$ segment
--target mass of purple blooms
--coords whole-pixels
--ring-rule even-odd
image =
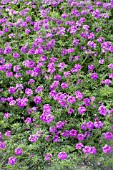
[[[0,5],[0,120],[1,130],[0,134],[1,168],[7,168],[14,165],[16,169],[21,169],[21,165],[30,166],[27,164],[34,164],[33,166],[42,166],[42,164],[51,164],[55,162],[65,162],[66,160],[75,161],[75,155],[81,156],[81,161],[88,156],[92,159],[92,154],[95,159],[102,156],[108,159],[113,153],[113,0],[104,1],[100,0],[49,0],[1,0]]]

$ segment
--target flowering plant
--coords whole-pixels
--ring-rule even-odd
[[[108,2],[92,1],[85,0],[81,1],[73,0],[42,0],[38,1],[34,0],[1,0],[0,7],[0,86],[0,120],[1,128],[0,137],[1,161],[1,169],[5,168],[8,169],[12,168],[17,169],[44,169],[46,165],[50,167],[56,163],[63,166],[67,165],[72,166],[76,164],[91,162],[93,161],[93,165],[97,167],[99,162],[100,166],[105,166],[107,160],[109,166],[112,166],[113,140],[113,106],[112,102],[113,98],[113,35],[111,22],[113,17],[112,0]]]

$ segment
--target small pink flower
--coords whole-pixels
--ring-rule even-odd
[[[11,156],[8,160],[8,164],[14,165],[16,162],[17,161],[15,157],[13,156]]]
[[[4,113],[4,118],[6,118],[10,117],[10,113],[6,112],[8,113]]]
[[[0,149],[4,149],[6,146],[7,145],[3,142],[5,141],[0,141]]]
[[[16,148],[15,150],[15,154],[18,155],[22,155],[22,148]]]
[[[9,139],[11,136],[12,132],[9,130],[7,130],[5,134],[5,137],[6,135]]]
[[[112,148],[112,147],[106,144],[104,145],[106,146],[102,147],[104,153],[106,153],[106,154],[111,152]]]
[[[28,124],[32,122],[32,119],[29,117],[27,117],[25,121],[26,124]]]
[[[68,158],[68,157],[67,153],[63,151],[64,152],[60,152],[58,155],[58,158],[62,160],[64,160]]]
[[[46,154],[44,154],[44,160],[46,161],[50,161],[50,160],[52,156],[52,154],[48,153]]]

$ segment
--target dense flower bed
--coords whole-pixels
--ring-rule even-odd
[[[76,162],[80,159],[81,163],[85,159],[92,159],[96,160],[96,157],[110,160],[113,153],[113,63],[113,0],[107,2],[86,0],[81,1],[73,0],[44,0],[40,1],[36,0],[1,0],[0,5],[0,87],[0,119],[1,128],[0,137],[1,161],[1,168],[16,169],[24,169],[33,168],[34,170],[43,169],[45,164],[53,164],[56,162],[63,165],[67,164],[70,165]],[[112,160],[110,165],[113,165]]]

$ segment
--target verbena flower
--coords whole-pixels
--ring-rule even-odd
[[[22,148],[16,148],[15,150],[15,154],[18,155],[22,155]]]
[[[8,164],[15,165],[15,164],[17,161],[17,159],[13,156],[11,156],[8,160]]]
[[[101,105],[98,109],[98,110],[100,114],[101,115],[106,116],[107,114],[107,110],[105,106]]]
[[[77,143],[75,147],[77,149],[81,149],[85,146],[81,143]]]
[[[77,136],[77,130],[73,129],[72,130],[71,129],[69,133],[70,137],[74,137]]]
[[[78,108],[78,112],[81,114],[84,114],[86,112],[86,108],[82,106]]]
[[[4,149],[6,146],[7,145],[3,142],[5,141],[0,141],[0,149]]]
[[[6,118],[10,117],[10,113],[6,112],[5,114],[4,112],[4,118]]]
[[[104,138],[108,140],[109,140],[113,139],[113,133],[111,132],[108,132],[104,133]]]
[[[103,152],[107,154],[108,154],[112,151],[112,147],[106,144],[105,143],[104,147],[102,147]]]
[[[35,135],[30,135],[29,140],[29,141],[33,143],[37,141],[37,136]]]
[[[64,151],[63,151],[59,153],[58,156],[59,159],[64,160],[68,158],[68,156],[66,152]]]
[[[52,154],[48,153],[46,154],[44,154],[44,160],[49,161],[50,161],[50,160],[52,156]]]

